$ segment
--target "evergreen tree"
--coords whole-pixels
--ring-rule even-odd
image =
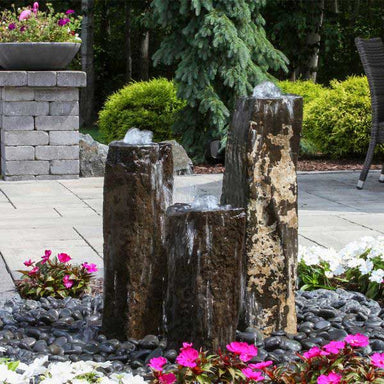
[[[155,64],[161,62],[168,65],[177,65],[175,80],[178,86],[178,96],[187,101],[187,105],[174,127],[176,134],[181,135],[183,143],[194,156],[201,156],[208,140],[214,138],[224,138],[230,115],[236,101],[239,97],[250,94],[254,86],[269,76],[267,73],[270,68],[277,70],[286,67],[286,58],[281,52],[277,51],[267,39],[264,28],[265,22],[260,13],[261,7],[265,5],[266,0],[153,0],[154,15],[159,24],[169,31],[154,56]]]

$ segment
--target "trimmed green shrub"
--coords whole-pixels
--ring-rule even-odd
[[[114,140],[121,140],[124,136],[127,130],[132,127],[149,130],[154,133],[154,141],[160,141],[172,138],[172,126],[175,121],[177,113],[184,107],[185,103],[176,97],[176,88],[174,83],[164,78],[159,78],[144,82],[136,82],[128,85],[109,97],[99,115],[99,128],[106,142],[110,142]]]
[[[315,83],[311,81],[306,81],[298,80],[293,82],[286,80],[284,81],[279,81],[278,85],[284,93],[293,94],[299,95],[303,97],[304,107],[308,104],[307,103],[319,97],[326,89],[325,87],[319,84]]]
[[[309,102],[305,109],[303,128],[303,136],[311,141],[319,148],[322,153],[330,155],[335,158],[345,156],[361,155],[366,153],[370,138],[371,124],[371,104],[368,83],[366,77],[349,77],[346,81],[340,82],[335,80],[331,82],[330,88],[324,92],[320,93],[318,97]]]

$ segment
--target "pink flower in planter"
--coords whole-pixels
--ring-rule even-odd
[[[167,360],[163,357],[158,357],[156,358],[152,358],[149,363],[149,367],[150,367],[156,371],[160,371],[160,373],[163,369],[163,367],[167,362]]]
[[[70,9],[69,8],[66,12],[67,15],[73,14],[76,12],[74,10]]]
[[[71,258],[68,254],[64,253],[61,253],[57,255],[58,259],[61,263],[66,263],[71,260]]]
[[[271,361],[264,361],[266,362],[262,362],[255,364],[249,364],[248,367],[254,369],[262,369],[267,367],[273,364],[273,362]]]
[[[69,23],[70,23],[70,19],[66,18],[65,19],[61,19],[58,21],[58,25],[60,26],[64,26]]]
[[[23,25],[20,29],[21,32],[24,32],[26,29],[25,25],[24,27]]]
[[[258,382],[258,381],[262,381],[265,379],[261,372],[259,371],[253,371],[253,370],[249,368],[245,368],[241,370],[245,377],[250,380]]]
[[[339,384],[342,378],[342,376],[333,372],[332,372],[327,375],[320,375],[317,380],[317,384]]]
[[[244,342],[233,342],[226,346],[229,351],[238,355],[240,355],[239,358],[244,362],[246,362],[250,360],[257,355],[257,349],[254,345],[250,345]]]
[[[15,23],[11,23],[8,25],[8,29],[11,30],[17,29],[16,28],[16,24]]]
[[[89,264],[86,262],[82,264],[82,267],[89,273],[94,273],[98,271],[98,269],[95,263],[94,265],[93,263]]]
[[[172,373],[167,373],[169,374],[161,374],[159,377],[159,382],[162,384],[172,384],[176,382],[177,380],[176,376]]]
[[[197,366],[196,360],[198,359],[199,355],[198,351],[196,349],[189,347],[184,348],[184,346],[181,350],[180,354],[177,356],[176,360],[178,364],[183,366],[186,367],[193,368]]]
[[[25,10],[23,11],[22,11],[19,17],[19,21],[22,21],[27,19],[30,18],[32,11],[30,10]]]
[[[375,353],[370,357],[371,359],[371,364],[375,366],[376,367],[384,369],[384,353]]]
[[[316,347],[312,347],[312,348],[307,351],[308,352],[303,353],[303,357],[307,359],[309,359],[320,356],[328,355],[328,353],[321,350],[320,348]]]
[[[32,266],[34,263],[31,259],[24,261],[24,263],[23,264],[28,267]]]
[[[36,14],[38,10],[39,6],[39,3],[37,2],[36,1],[33,5],[33,12]]]
[[[344,340],[353,347],[365,347],[369,345],[369,338],[366,336],[358,333],[354,335],[350,335],[346,336]]]
[[[193,343],[191,343],[183,342],[183,347],[180,349],[182,350],[187,348],[191,348],[193,345]]]
[[[341,341],[331,341],[330,343],[324,346],[323,347],[324,350],[329,353],[334,354],[338,354],[340,351],[341,350],[345,348],[345,342]]]
[[[69,275],[65,275],[63,279],[63,283],[66,288],[69,289],[73,286],[74,283],[73,280],[71,280]]]
[[[45,264],[49,259],[52,253],[52,251],[50,250],[45,250],[45,254],[42,257],[42,259],[41,264]]]
[[[32,276],[38,273],[39,271],[39,267],[35,267],[27,274],[30,276]]]

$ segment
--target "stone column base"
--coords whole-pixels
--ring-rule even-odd
[[[77,71],[0,71],[0,87],[1,171],[4,180],[43,180],[79,178],[79,87],[86,87],[86,73]]]

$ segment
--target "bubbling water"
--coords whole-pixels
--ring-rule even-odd
[[[151,144],[152,142],[153,136],[153,132],[145,130],[141,130],[137,128],[130,128],[127,132],[123,140],[124,143],[134,145],[142,145]]]
[[[202,195],[195,197],[193,201],[190,205],[190,206],[192,210],[205,211],[222,210],[231,209],[231,206],[227,205],[223,206],[219,204],[219,201],[217,197],[212,195]]]
[[[280,88],[278,87],[273,83],[269,81],[263,81],[263,82],[259,84],[254,88],[253,93],[253,97],[258,98],[278,98],[282,96],[283,94]]]

